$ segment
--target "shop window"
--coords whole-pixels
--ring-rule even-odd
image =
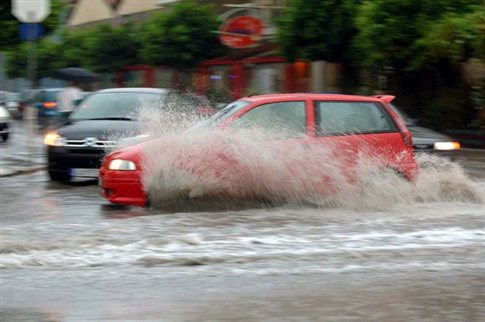
[[[172,88],[173,76],[173,71],[169,69],[156,69],[155,72],[155,86],[161,88]]]
[[[274,63],[270,64],[259,64],[247,65],[245,66],[247,78],[247,85],[245,91],[245,95],[260,94],[276,93],[280,92],[284,92],[284,81],[285,73],[284,64],[280,63]]]

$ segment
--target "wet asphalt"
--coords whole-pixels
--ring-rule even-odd
[[[1,239],[1,321],[481,321],[485,320],[485,249],[485,205],[482,201],[444,197],[432,201],[386,202],[386,207],[283,207],[184,213],[140,208],[111,206],[100,196],[96,180],[78,180],[69,184],[51,183],[42,167],[45,163],[40,134],[33,140],[39,144],[29,148],[20,123],[15,125],[12,141],[0,146],[2,171],[7,174],[0,179]],[[448,182],[456,191],[466,188],[485,199],[485,152],[466,149],[457,162],[465,170],[466,178],[455,176]],[[20,169],[30,169],[35,171],[19,174]]]

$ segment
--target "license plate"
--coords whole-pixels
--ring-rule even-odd
[[[72,168],[71,170],[71,174],[72,176],[81,177],[89,177],[96,178],[98,177],[99,169],[94,169],[76,168]]]

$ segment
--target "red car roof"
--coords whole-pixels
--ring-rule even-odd
[[[252,102],[271,101],[299,100],[309,99],[316,100],[343,101],[364,101],[381,102],[386,100],[388,96],[362,96],[356,95],[334,94],[303,93],[287,93],[283,94],[277,93],[279,94],[272,94],[258,95],[241,98],[243,100]],[[385,97],[386,99],[382,99]]]

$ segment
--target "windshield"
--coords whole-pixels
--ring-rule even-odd
[[[128,93],[113,92],[109,93],[103,93],[93,94],[87,97],[73,113],[70,117],[71,120],[102,119],[129,119],[134,120],[137,116],[137,109],[142,106],[161,106],[162,98],[162,94],[152,93]]]
[[[210,117],[209,119],[190,128],[188,131],[189,132],[197,131],[203,129],[210,129],[216,126],[245,107],[251,103],[248,101],[239,100],[229,104]]]

